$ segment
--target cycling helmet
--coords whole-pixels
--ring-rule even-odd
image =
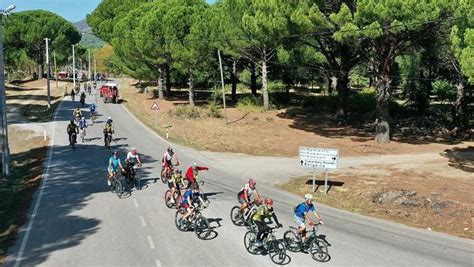
[[[168,152],[172,153],[173,151],[172,147],[168,147],[167,150]]]
[[[112,118],[110,116],[106,119],[108,120],[112,120]]]
[[[248,183],[250,184],[248,185],[256,185],[256,181],[253,179],[249,179]]]
[[[192,187],[194,191],[195,190],[199,190],[199,185],[196,183],[194,183]]]
[[[70,120],[71,125],[73,122],[74,124],[74,120]]]
[[[268,198],[266,198],[264,202],[266,205],[272,205],[273,204],[273,200]]]
[[[83,120],[85,120],[85,117],[80,118]]]
[[[192,166],[195,168],[199,165],[195,162],[192,162]]]
[[[118,151],[113,151],[113,155],[118,155]]]
[[[313,196],[310,194],[305,194],[304,198],[306,199],[304,200],[313,200]]]
[[[134,147],[133,147],[129,150],[134,151],[138,150]]]

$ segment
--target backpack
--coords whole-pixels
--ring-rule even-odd
[[[296,213],[296,212],[301,205],[304,205],[304,202],[303,202],[299,204],[294,207],[294,213]]]

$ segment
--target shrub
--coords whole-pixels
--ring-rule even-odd
[[[222,118],[221,109],[220,111],[220,106],[215,102],[210,102],[208,106],[207,107],[207,113],[206,113],[208,117],[213,118]]]
[[[268,90],[270,93],[275,92],[282,92],[286,90],[286,85],[280,81],[269,81],[268,84]]]
[[[248,95],[239,99],[237,104],[237,108],[238,108],[245,111],[252,112],[260,112],[264,110],[263,104],[263,100],[261,98],[253,96],[254,95]]]
[[[457,91],[455,87],[450,81],[444,80],[437,80],[432,83],[433,89],[433,93],[437,95],[439,99],[443,102],[448,101],[454,101],[456,98]]]
[[[367,87],[363,89],[358,93],[349,97],[348,102],[348,110],[362,114],[366,114],[371,112],[375,110],[376,104],[376,98],[375,100],[376,94],[375,89],[371,87]]]
[[[185,119],[194,119],[201,118],[202,114],[200,109],[196,107],[192,107],[188,105],[180,105],[173,109],[168,111],[168,115],[172,117],[175,117]]]

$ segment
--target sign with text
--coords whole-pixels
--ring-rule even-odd
[[[338,169],[339,149],[323,148],[301,147],[300,146],[299,151],[300,165],[304,167],[318,168],[327,169]]]

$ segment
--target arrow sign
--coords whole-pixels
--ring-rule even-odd
[[[159,109],[158,105],[156,101],[154,101],[151,107],[151,110],[159,110]]]
[[[339,153],[338,149],[328,148],[299,147],[299,153],[300,165],[304,167],[316,168],[327,169],[338,169],[338,163]]]

